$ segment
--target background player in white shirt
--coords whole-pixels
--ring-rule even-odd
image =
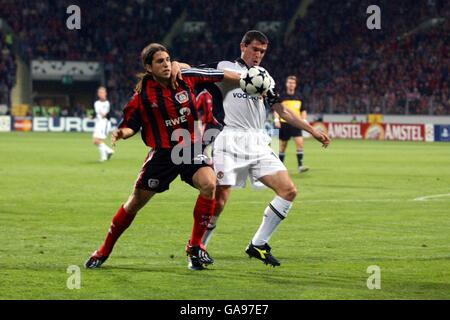
[[[110,104],[107,98],[107,92],[105,87],[99,87],[97,91],[97,95],[99,99],[95,102],[94,107],[96,115],[95,126],[93,136],[93,142],[97,147],[99,151],[100,157],[100,162],[107,161],[113,154],[115,152],[102,141],[106,139],[111,127],[110,121],[108,120],[107,116],[110,110]]]
[[[243,93],[240,88],[234,88],[225,84],[218,84],[223,97],[224,121],[224,129],[215,140],[213,150],[213,160],[218,182],[216,193],[216,207],[214,215],[203,238],[203,244],[207,245],[213,230],[229,196],[232,187],[244,187],[248,176],[251,182],[259,181],[275,191],[276,195],[265,210],[262,223],[246,249],[247,254],[273,266],[280,265],[279,261],[272,256],[268,241],[278,225],[287,215],[297,194],[296,187],[289,176],[286,168],[270,147],[271,138],[264,132],[264,124],[266,117],[263,97],[250,97]],[[218,64],[217,69],[229,70],[243,73],[249,68],[260,64],[266,52],[268,45],[268,39],[264,34],[258,31],[252,30],[245,34],[240,45],[241,57],[235,61],[223,61]],[[271,90],[271,107],[275,111],[289,123],[308,132],[326,147],[330,142],[327,135],[317,131],[306,122],[283,106]]]

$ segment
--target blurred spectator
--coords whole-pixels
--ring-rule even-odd
[[[0,105],[4,104],[8,106],[8,110],[11,108],[10,93],[16,81],[16,66],[15,57],[12,48],[12,36],[0,31]]]

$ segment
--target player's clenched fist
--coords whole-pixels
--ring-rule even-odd
[[[134,135],[134,130],[133,130],[129,128],[121,128],[113,131],[111,138],[112,147],[113,146],[115,146],[117,141],[121,139],[126,139],[131,136]]]
[[[331,141],[329,137],[325,133],[318,131],[314,130],[312,133],[313,137],[317,140],[322,143],[322,147],[326,148],[330,143]]]
[[[111,138],[112,147],[113,146],[115,146],[117,141],[121,139],[123,135],[122,131],[120,129],[116,129],[118,130],[113,131]]]

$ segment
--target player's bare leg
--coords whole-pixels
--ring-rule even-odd
[[[202,167],[193,175],[192,179],[195,187],[200,191],[200,195],[206,198],[211,200],[215,198],[216,184],[216,177],[213,169],[209,167]]]
[[[302,136],[298,136],[293,138],[296,145],[296,152],[298,167],[298,172],[300,173],[305,172],[309,170],[309,168],[305,166],[303,166],[303,138]]]
[[[194,270],[202,270],[205,265],[213,264],[214,260],[210,257],[202,243],[202,237],[214,212],[216,202],[215,198],[216,178],[214,171],[211,167],[202,167],[193,175],[192,180],[194,185],[200,192],[195,205],[194,212],[194,222],[190,239],[186,247],[186,252],[188,256],[188,268]]]
[[[218,220],[220,215],[222,212],[229,197],[231,189],[231,186],[227,185],[223,186],[218,185],[216,188],[215,198],[216,196],[216,204],[214,214],[211,218],[205,233],[203,236],[202,242],[206,248],[212,236],[214,229],[216,228],[216,224]]]
[[[280,262],[272,256],[270,246],[267,244],[271,236],[279,224],[287,215],[297,194],[296,188],[289,176],[287,171],[283,170],[284,171],[279,171],[272,175],[263,176],[259,180],[271,189],[275,191],[276,195],[266,208],[264,212],[263,220],[259,228],[252,239],[245,252],[251,257],[254,257],[262,261],[275,267],[280,265]]]
[[[139,210],[143,208],[148,202],[148,201],[157,193],[152,191],[141,189],[135,188],[133,192],[129,197],[127,201],[123,206],[126,212],[130,215],[135,216]]]
[[[276,194],[282,198],[288,201],[294,201],[297,195],[297,190],[291,178],[286,170],[281,170],[272,175],[267,175],[260,178],[259,180],[263,183],[268,187],[275,191]]]
[[[125,204],[122,204],[114,216],[106,237],[103,243],[98,250],[97,249],[85,263],[85,268],[98,268],[104,263],[111,253],[116,242],[120,236],[130,225],[134,219],[137,213],[153,196],[156,192],[135,188],[133,192],[129,197]]]

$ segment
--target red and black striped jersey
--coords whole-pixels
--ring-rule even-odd
[[[211,94],[205,89],[198,94],[197,93],[196,100],[196,107],[199,114],[199,118],[202,122],[204,124],[213,122],[213,112],[212,114],[213,106],[213,99]]]
[[[199,120],[194,92],[194,86],[201,83],[216,82],[221,81],[224,75],[223,71],[212,69],[204,69],[191,68],[182,71],[183,80],[178,80],[179,85],[177,89],[162,86],[152,78],[148,76],[144,78],[141,93],[136,93],[124,108],[122,120],[118,128],[130,128],[137,132],[141,129],[141,135],[144,142],[147,146],[154,148],[170,148],[183,141],[183,137],[177,138],[177,132],[173,135],[174,131],[178,129],[186,129],[189,133],[192,142],[201,137],[196,137],[194,127],[194,122]]]

